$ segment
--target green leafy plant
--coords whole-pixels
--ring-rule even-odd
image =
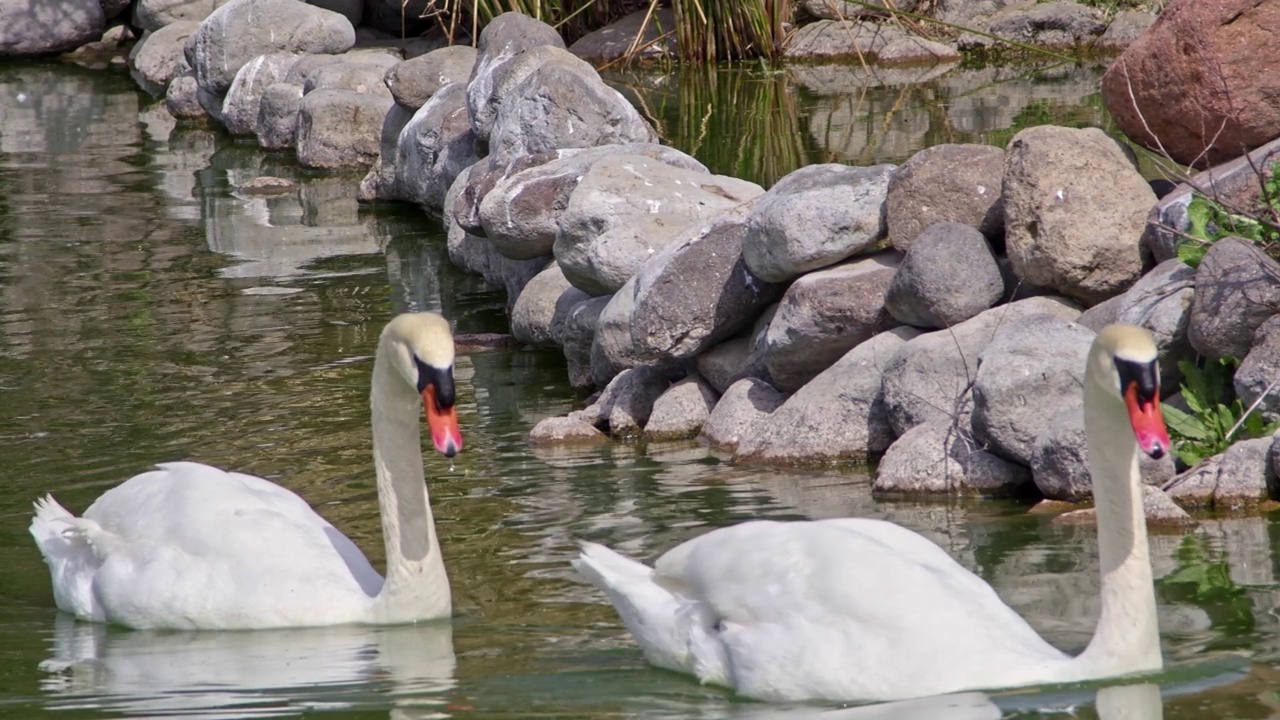
[[[1162,402],[1164,417],[1174,445],[1174,453],[1185,465],[1194,466],[1205,458],[1225,451],[1234,440],[1266,437],[1280,427],[1280,421],[1268,423],[1254,408],[1245,408],[1241,400],[1234,396],[1232,380],[1240,361],[1230,356],[1207,362],[1203,369],[1188,361],[1180,361],[1177,365],[1185,376],[1181,388],[1182,398],[1191,412],[1188,413]]]
[[[1280,162],[1272,166],[1270,175],[1261,181],[1261,196],[1256,207],[1243,212],[1230,208],[1218,201],[1196,193],[1187,208],[1189,224],[1188,237],[1181,241],[1177,249],[1178,258],[1192,267],[1197,267],[1211,244],[1225,237],[1234,236],[1250,240],[1274,256],[1280,246]]]

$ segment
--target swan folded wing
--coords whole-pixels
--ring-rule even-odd
[[[1047,644],[982,581],[922,536],[887,522],[847,519],[791,523],[754,521],[708,533],[673,549],[657,561],[659,581],[680,583],[715,616],[735,688],[748,695],[765,698],[888,699],[918,694],[913,687],[922,674],[933,673],[941,693],[952,687],[981,685],[973,658],[997,656],[1054,663],[1067,657]]]
[[[118,538],[120,551],[108,557],[95,580],[95,589],[111,620],[136,627],[214,627],[231,628],[348,622],[358,619],[358,611],[381,588],[381,578],[351,541],[322,519],[297,495],[263,479],[187,462],[165,464],[104,493],[85,513]]]

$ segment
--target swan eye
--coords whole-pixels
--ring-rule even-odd
[[[431,385],[435,390],[434,396],[437,404],[442,409],[452,407],[456,400],[455,388],[452,373],[452,368],[440,369],[424,362],[415,355],[414,360],[417,371],[417,381],[416,386],[419,393],[423,393]]]
[[[1130,388],[1134,388],[1138,399],[1144,403],[1155,402],[1159,400],[1159,378],[1155,361],[1146,362],[1129,360],[1117,357],[1115,363],[1120,382],[1120,391],[1122,395],[1128,394]]]

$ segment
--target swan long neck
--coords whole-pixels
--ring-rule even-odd
[[[1096,510],[1101,579],[1101,614],[1093,638],[1079,659],[1091,676],[1112,675],[1155,670],[1162,667],[1155,597],[1143,506],[1138,449],[1125,406],[1117,393],[1104,385],[1110,378],[1113,362],[1109,353],[1096,353],[1106,357],[1091,357],[1084,384],[1084,410],[1089,459]]]
[[[438,541],[424,475],[421,445],[421,400],[401,379],[381,348],[374,363],[371,399],[373,450],[386,555],[386,575],[383,587],[373,603],[374,621],[393,622],[430,617],[445,617],[451,614],[451,593]]]

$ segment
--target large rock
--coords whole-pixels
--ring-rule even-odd
[[[379,155],[373,166],[362,180],[359,189],[358,198],[362,201],[369,202],[377,200],[406,199],[400,184],[397,166],[400,134],[413,118],[414,111],[406,108],[399,103],[393,103],[383,121],[379,143]]]
[[[636,10],[604,27],[584,35],[568,48],[569,52],[587,61],[598,65],[625,58],[641,61],[675,57],[677,52],[677,37],[671,30],[676,27],[674,10],[668,8]]]
[[[593,163],[572,191],[561,217],[553,252],[572,284],[594,295],[616,292],[640,267],[679,233],[700,220],[708,220],[764,192],[758,185],[731,177],[699,172],[673,166],[646,156],[614,153]],[[639,218],[651,218],[675,227],[646,238],[640,232],[623,232],[627,225]],[[611,231],[617,231],[602,248],[595,246],[595,241]]]
[[[1036,440],[1030,463],[1033,479],[1042,494],[1049,499],[1076,502],[1092,499],[1092,482],[1084,423],[1083,402],[1076,406],[1062,411],[1052,417]],[[1174,477],[1175,469],[1172,454],[1166,454],[1157,461],[1140,452],[1139,461],[1143,483],[1160,487]]]
[[[496,17],[487,24],[481,33],[477,47],[478,54],[468,82],[467,104],[475,133],[483,140],[488,140],[500,106],[510,97],[509,92],[514,84],[507,77],[511,70],[507,66],[518,56],[528,49],[545,46],[563,49],[564,43],[558,33],[547,24],[518,12],[507,12]]]
[[[1097,128],[1076,129],[1040,125],[1020,132],[1009,142],[1003,184],[1007,251],[1017,275],[1031,284],[1054,288],[1063,294],[1092,305],[1122,292],[1141,276],[1143,264],[1139,246],[1150,208],[1156,203],[1155,195],[1122,147]]]
[[[1210,358],[1230,357],[1243,358],[1250,351],[1255,331],[1269,318],[1280,313],[1280,266],[1250,241],[1234,237],[1228,237],[1215,242],[1204,256],[1197,271],[1188,327],[1188,339],[1197,352]]]
[[[551,254],[559,232],[561,218],[571,195],[593,164],[616,154],[641,155],[678,168],[706,174],[705,166],[679,150],[656,144],[625,144],[584,149],[574,148],[543,154],[522,156],[498,170],[474,178],[474,184],[488,185],[466,190],[457,202],[466,202],[477,210],[454,208],[454,213],[465,226],[464,216],[476,215],[485,236],[489,237],[505,256],[519,259]]]
[[[331,90],[325,89],[312,92],[303,97],[298,111],[297,154],[299,163],[305,167],[327,169],[370,168],[378,157],[381,126],[393,102],[389,96],[373,95],[344,90]]]
[[[1094,44],[1094,49],[1106,52],[1121,52],[1145,33],[1157,20],[1156,14],[1139,10],[1123,10],[1115,14],[1103,35]]]
[[[467,83],[478,53],[471,46],[455,45],[438,49],[417,57],[402,61],[385,72],[385,83],[398,104],[412,110],[420,108],[439,90],[453,83]]]
[[[975,437],[998,455],[1025,466],[1030,465],[1036,441],[1055,414],[1080,404],[1087,356],[1096,333],[1056,315],[1036,314],[1013,320],[1000,329],[980,355],[973,390],[973,409],[972,424]]]
[[[1158,265],[1139,280],[1118,298],[1113,321],[1140,326],[1150,331],[1156,343],[1160,358],[1160,382],[1166,391],[1177,387],[1182,378],[1177,362],[1191,357],[1193,353],[1188,337],[1190,312],[1196,280],[1196,271],[1177,259],[1171,259]]]
[[[211,13],[192,37],[193,56],[192,65],[201,88],[216,95],[224,94],[243,65],[255,57],[275,52],[330,54],[343,53],[355,43],[354,29],[349,21],[342,15],[295,0],[231,0]]]
[[[985,26],[988,32],[1004,39],[1045,47],[1073,48],[1090,44],[1105,31],[1107,25],[1102,20],[1102,11],[1073,2],[1058,0],[1052,2],[1012,4],[993,14]],[[980,41],[974,44],[987,44]]]
[[[785,391],[796,390],[825,370],[854,347],[898,323],[885,310],[885,295],[901,261],[901,254],[894,249],[868,257],[857,258],[826,269],[806,274],[795,280],[785,292],[766,334],[764,359],[776,388]]]
[[[863,3],[853,3],[842,0],[802,0],[800,7],[806,12],[816,18],[829,20],[858,19],[866,17],[878,17],[887,15],[886,4],[883,0],[873,0]],[[920,4],[919,0],[897,0],[891,3],[893,9],[902,12],[915,12]]]
[[[1004,225],[1001,185],[1004,168],[1004,152],[996,147],[968,144],[940,144],[919,151],[894,171],[889,182],[886,199],[886,223],[888,235],[895,248],[907,251],[917,236],[926,228],[938,222],[953,222],[972,226],[988,238],[995,239],[1001,235]]]
[[[784,57],[789,60],[828,60],[846,58],[874,59],[893,37],[901,35],[900,31],[896,32],[879,23],[835,20],[820,20],[800,26],[791,36],[784,51]]]
[[[969,394],[977,369],[979,356],[999,329],[1024,316],[1039,313],[1050,313],[1067,320],[1073,320],[1081,314],[1077,305],[1062,298],[1037,296],[991,309],[951,328],[922,335],[904,344],[887,363],[884,370],[884,395],[889,418],[896,434],[901,435],[911,428],[933,419],[953,419],[968,411],[971,401]]]
[[[634,277],[633,306],[630,316],[632,343],[630,360],[635,364],[691,358],[748,325],[761,310],[779,297],[783,287],[760,280],[746,266],[741,256],[746,208],[740,207],[696,228],[663,250]],[[628,292],[626,286],[617,295]]]
[[[131,75],[143,90],[153,95],[163,95],[169,84],[174,78],[190,69],[184,54],[185,41],[198,27],[198,23],[193,21],[181,21],[161,28],[153,32],[146,32],[134,47],[129,56]]]
[[[531,445],[579,445],[598,444],[608,442],[608,436],[589,422],[576,417],[548,417],[538,422],[530,431],[528,438]]]
[[[259,100],[259,112],[254,131],[260,146],[270,149],[279,149],[296,147],[298,113],[302,103],[303,89],[301,85],[289,83],[277,83],[265,88]]]
[[[1026,467],[1005,460],[986,450],[980,441],[975,440],[967,426],[967,416],[961,415],[957,420],[935,419],[912,428],[891,444],[878,464],[872,487],[875,492],[909,495],[945,495],[1002,497],[1020,494],[1031,478]]]
[[[580,301],[569,309],[558,336],[565,358],[570,385],[577,389],[589,388],[596,385],[592,372],[592,349],[600,315],[610,300],[609,295]]]
[[[223,101],[222,116],[225,127],[233,136],[255,136],[259,116],[261,97],[268,87],[283,80],[299,57],[292,53],[274,53],[256,57],[241,67]]]
[[[756,437],[765,433],[770,414],[780,406],[785,396],[764,381],[756,378],[746,378],[731,385],[721,397],[704,424],[697,439],[702,443],[721,450],[735,451],[743,437]]]
[[[911,242],[903,260],[886,293],[884,303],[888,313],[900,322],[924,328],[940,328],[953,326],[986,310],[996,303],[1004,292],[1004,283],[999,266],[983,234],[970,226],[954,222],[940,222],[929,226]]]
[[[510,319],[512,333],[519,341],[542,347],[556,347],[558,343],[553,335],[552,329],[558,317],[563,324],[564,318],[573,307],[588,297],[570,285],[557,264],[553,263],[527,283],[514,304]]]
[[[133,24],[144,31],[155,32],[174,23],[191,22],[197,25],[223,4],[226,0],[137,0],[132,11]]]
[[[1280,30],[1280,4],[1245,0],[1175,0],[1165,7],[1156,23],[1129,46],[1109,68],[1102,81],[1102,98],[1121,131],[1137,142],[1172,157],[1176,162],[1204,167],[1238,156],[1274,138],[1280,123],[1280,77],[1273,70],[1278,61],[1271,38]]]
[[[444,208],[446,195],[462,171],[480,160],[475,136],[468,119],[465,104],[465,87],[458,82],[436,92],[429,101],[416,111],[399,134],[395,164],[396,181],[395,188],[400,198],[437,210]]]
[[[1223,453],[1206,459],[1195,467],[1179,475],[1165,487],[1176,503],[1185,508],[1210,508],[1217,511],[1255,510],[1259,504],[1269,499],[1277,485],[1277,476],[1271,453],[1273,438],[1268,437],[1237,442]]]
[[[165,108],[174,117],[180,119],[197,119],[207,117],[207,113],[198,101],[198,84],[196,80],[194,70],[181,73],[172,79],[165,93]]]
[[[1246,409],[1257,403],[1257,410],[1270,421],[1280,419],[1280,314],[1267,320],[1256,331],[1252,347],[1237,369],[1233,379],[1234,390]]]
[[[653,409],[655,401],[666,391],[670,384],[664,372],[648,366],[640,366],[625,370],[614,377],[601,393],[597,401],[583,411],[584,416],[596,419],[597,424],[603,423],[614,437],[638,434],[647,422]]]
[[[695,361],[698,372],[722,395],[728,387],[739,380],[750,377],[758,378],[771,383],[771,378],[764,360],[765,343],[768,327],[776,313],[778,305],[774,304],[764,310],[748,332],[720,343],[699,354]]]
[[[490,154],[495,167],[522,155],[568,148],[582,148],[613,144],[657,142],[658,137],[652,128],[620,93],[604,84],[595,70],[566,51],[544,48],[553,55],[516,84],[499,107],[489,137]]]
[[[647,439],[678,439],[695,437],[704,425],[719,397],[715,390],[701,378],[694,374],[674,384],[655,400],[643,433]]]
[[[344,90],[393,98],[383,79],[385,74],[395,61],[393,57],[382,53],[357,55],[349,52],[342,60],[324,64],[306,73],[304,84],[304,95],[320,89]]]
[[[106,28],[106,18],[100,0],[34,0],[30,2],[8,0],[0,3],[0,57],[14,57],[46,55],[74,49],[100,38]]]
[[[807,271],[826,266],[847,258],[875,243],[885,235],[884,202],[889,179],[896,166],[885,165],[863,168],[834,164],[804,166],[782,178],[756,202],[748,221],[742,252],[747,265],[758,277],[773,282],[785,282]]]
[[[736,455],[778,464],[809,465],[837,462],[865,462],[886,450],[895,438],[884,405],[882,391],[882,369],[902,344],[918,335],[919,331],[909,328],[897,328],[862,342],[801,388],[774,411],[767,426],[759,428],[759,433],[742,435]]]

